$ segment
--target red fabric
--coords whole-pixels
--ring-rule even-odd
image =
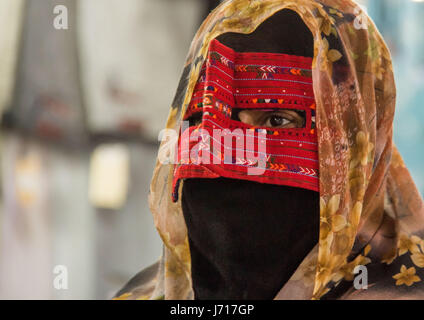
[[[315,102],[312,85],[311,58],[281,54],[259,53],[238,53],[213,39],[209,48],[208,58],[205,62],[184,119],[188,118],[198,112],[202,112],[202,124],[184,130],[180,135],[174,175],[174,202],[178,197],[178,181],[185,178],[213,178],[222,177],[247,180],[265,183],[298,187],[319,192],[317,138],[315,130]],[[239,121],[232,120],[231,115],[234,108],[271,109],[293,109],[303,111],[306,117],[306,124],[304,128],[283,129],[252,127]],[[258,156],[258,143],[266,144],[266,152],[262,153],[264,172],[259,175],[249,175],[248,169],[258,166],[246,151],[254,151],[253,156]],[[214,129],[228,129],[235,134],[232,144],[225,144],[226,151],[223,146],[225,137],[214,136]],[[209,159],[210,163],[199,163],[200,159]],[[266,135],[259,137],[260,130],[266,130]],[[197,132],[198,138],[191,136]]]

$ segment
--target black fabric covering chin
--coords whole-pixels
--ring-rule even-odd
[[[319,193],[304,189],[223,178],[215,179],[186,179],[183,184],[182,197],[182,209],[187,224],[192,266],[192,276],[195,299],[273,299],[317,242],[319,234]]]

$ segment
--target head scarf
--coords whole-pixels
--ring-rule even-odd
[[[287,9],[295,11],[303,20],[313,35],[315,52],[312,64],[313,87],[316,101],[316,126],[319,152],[320,232],[319,243],[310,253],[278,294],[277,299],[314,299],[329,298],[352,299],[382,298],[387,299],[424,298],[424,241],[424,213],[423,202],[399,153],[392,142],[392,131],[396,94],[390,53],[376,27],[355,2],[348,0],[260,0],[233,0],[222,3],[204,22],[193,41],[166,127],[178,131],[190,101],[211,41],[223,33],[232,32],[246,34],[253,32],[260,24],[280,10]],[[157,161],[151,185],[150,204],[156,226],[164,242],[164,254],[157,266],[157,273],[136,290],[124,294],[122,298],[171,299],[193,299],[191,284],[191,266],[187,234],[180,201],[173,203],[171,198],[173,174],[173,165]],[[359,265],[366,265],[369,273],[369,290],[353,290],[354,268]],[[176,140],[170,139],[161,143],[159,158],[173,150]]]

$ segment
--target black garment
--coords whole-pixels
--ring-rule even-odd
[[[255,52],[278,53],[309,57],[314,57],[314,42],[312,34],[300,16],[294,11],[285,9],[276,13],[265,21],[251,34],[225,33],[216,38],[218,41],[238,52]]]
[[[183,213],[187,224],[192,265],[192,276],[195,299],[273,299],[317,242],[319,235],[319,193],[303,189],[273,185],[234,179],[220,178],[216,179],[186,179],[183,184],[182,199]]]

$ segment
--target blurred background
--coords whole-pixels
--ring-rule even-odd
[[[0,230],[0,299],[109,299],[136,273],[159,259],[162,245],[154,227],[147,200],[150,181],[156,158],[159,131],[163,129],[191,40],[203,19],[220,1],[212,0],[0,0],[0,109],[2,116],[2,130],[0,136],[1,167]],[[365,0],[359,1],[375,21],[392,52],[398,91],[398,101],[395,125],[395,140],[420,190],[424,195],[424,171],[419,160],[424,154],[424,128],[419,121],[424,118],[424,29],[424,2],[409,0]],[[58,284],[58,276],[68,278]]]

